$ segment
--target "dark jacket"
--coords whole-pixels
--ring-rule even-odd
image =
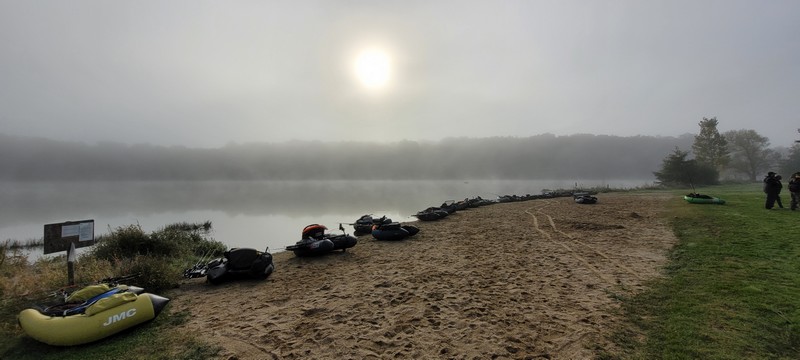
[[[792,178],[788,183],[788,188],[790,192],[800,192],[800,179],[794,178]]]
[[[763,189],[765,193],[770,194],[770,193],[775,194],[779,193],[782,188],[782,185],[779,180],[778,180],[773,176],[768,176],[763,179],[764,185],[764,189]]]

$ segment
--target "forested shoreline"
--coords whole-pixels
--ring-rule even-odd
[[[296,141],[277,143],[232,144],[214,149],[107,143],[92,144],[13,136],[0,134],[0,181],[167,180],[304,180],[311,179],[332,180],[365,179],[371,180],[482,179],[497,178],[508,179],[605,178],[651,178],[666,156],[676,148],[690,148],[694,135],[688,134],[677,137],[636,136],[628,137],[582,134],[559,136],[548,134],[525,137],[449,138],[434,142],[400,141],[391,143]]]

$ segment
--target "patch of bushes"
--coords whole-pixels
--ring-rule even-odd
[[[210,221],[203,224],[196,224],[180,223],[166,226],[161,229],[148,234],[143,231],[139,225],[131,225],[117,228],[110,234],[99,239],[90,255],[98,259],[109,261],[118,271],[117,276],[136,274],[140,275],[132,283],[145,288],[149,291],[155,291],[176,286],[182,275],[184,270],[192,260],[205,255],[212,256],[221,255],[226,249],[225,245],[206,236],[211,228]]]
[[[148,292],[154,292],[163,289],[175,288],[182,277],[184,261],[175,261],[170,258],[161,256],[137,256],[133,258],[117,260],[115,267],[121,275],[131,275],[135,277],[129,281],[124,283],[131,284],[147,289]]]

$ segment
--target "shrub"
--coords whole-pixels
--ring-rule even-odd
[[[159,230],[147,235],[139,225],[132,225],[116,228],[110,235],[101,237],[91,253],[96,258],[112,262],[118,272],[117,276],[140,274],[130,283],[146,288],[150,291],[174,287],[182,277],[183,271],[192,260],[202,256],[214,256],[221,255],[226,249],[225,245],[206,236],[211,228],[210,221],[202,224],[179,223],[166,226]]]
[[[176,287],[182,277],[182,273],[181,264],[174,259],[160,256],[139,256],[132,258],[119,260],[116,264],[115,268],[120,272],[120,275],[137,275],[132,279],[124,283],[139,286],[144,288],[148,291],[156,291]]]
[[[687,160],[688,153],[676,148],[673,152],[664,159],[660,171],[653,172],[659,184],[666,186],[707,185],[718,184],[719,173],[712,166],[697,162],[695,159]]]
[[[138,254],[140,247],[149,242],[149,237],[142,229],[140,225],[136,224],[137,225],[119,226],[108,235],[99,237],[91,252],[94,256],[101,259],[110,260],[121,258],[134,256]]]
[[[184,223],[180,223],[167,226],[148,235],[143,231],[139,225],[131,225],[117,228],[110,234],[99,239],[92,252],[95,257],[102,259],[111,260],[141,256],[148,256],[182,258],[201,255],[209,253],[220,254],[226,249],[225,245],[207,237],[210,227],[193,227]]]

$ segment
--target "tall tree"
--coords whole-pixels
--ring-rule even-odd
[[[800,172],[800,140],[798,143],[794,144],[789,150],[787,157],[782,161],[779,171],[780,174],[786,174],[783,176],[788,176],[795,173]]]
[[[769,170],[774,164],[777,154],[772,150],[768,148],[770,143],[768,138],[760,135],[754,130],[733,130],[725,132],[724,136],[729,145],[731,160],[729,166],[730,168],[747,176],[750,181],[756,181],[758,175]]]
[[[694,137],[694,142],[692,146],[695,158],[700,163],[707,164],[712,166],[718,171],[722,170],[730,160],[728,146],[726,139],[719,132],[717,128],[718,122],[717,117],[707,118],[703,117],[703,121],[699,122],[700,130],[699,134]]]
[[[705,185],[716,184],[718,179],[718,173],[711,165],[699,163],[694,159],[687,159],[689,153],[676,147],[673,152],[663,159],[661,169],[653,173],[660,184],[666,186]]]

